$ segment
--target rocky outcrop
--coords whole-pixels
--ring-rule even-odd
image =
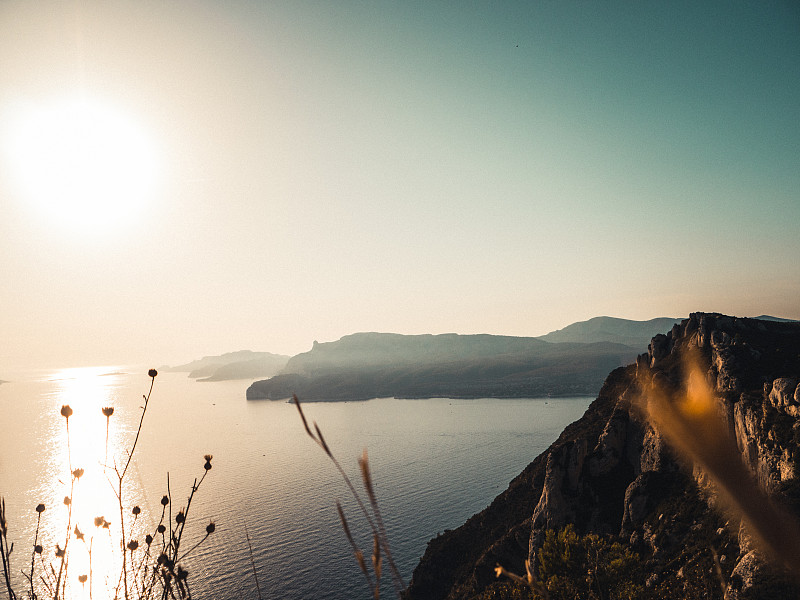
[[[642,379],[653,380],[668,389],[676,389],[684,381],[687,356],[699,360],[713,389],[717,408],[735,438],[743,460],[764,489],[784,499],[798,515],[798,507],[791,505],[791,497],[800,497],[795,477],[800,448],[800,323],[743,319],[716,314],[696,313],[667,332],[653,338],[647,352],[632,365],[611,372],[600,394],[581,420],[569,426],[549,450],[528,467],[493,504],[460,528],[432,541],[414,574],[408,593],[410,599],[465,599],[475,597],[494,585],[493,568],[499,562],[509,569],[524,572],[524,559],[535,561],[547,530],[573,524],[578,532],[601,534],[622,542],[638,553],[648,573],[647,588],[657,596],[677,593],[722,598],[714,557],[716,552],[727,598],[762,598],[779,591],[797,593],[795,585],[753,547],[736,519],[716,511],[716,498],[704,472],[698,466],[679,461],[662,436],[647,422],[636,402]],[[694,558],[687,554],[688,547],[696,547]],[[507,503],[512,494],[516,501],[512,507]]]

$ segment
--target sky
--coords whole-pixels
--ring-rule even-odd
[[[105,364],[178,364],[202,356],[244,349],[293,354],[358,331],[540,335],[601,314],[637,320],[701,311],[800,318],[800,9],[795,2],[570,2],[298,0],[234,1],[0,3],[0,341],[0,370]]]

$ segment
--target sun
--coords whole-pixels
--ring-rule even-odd
[[[98,99],[80,95],[27,107],[16,115],[11,124],[4,144],[6,156],[18,195],[50,222],[67,229],[81,232],[111,230],[130,222],[140,214],[155,192],[159,162],[155,146],[145,130],[133,116]]]

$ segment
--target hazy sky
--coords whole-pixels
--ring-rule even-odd
[[[45,366],[128,363],[175,364],[197,357],[245,348],[292,354],[357,331],[489,333],[536,336],[600,314],[641,320],[704,311],[800,318],[800,13],[795,2],[569,2],[288,0],[284,2],[126,2],[0,3],[0,279],[0,367]]]

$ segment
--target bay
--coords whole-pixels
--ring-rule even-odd
[[[244,400],[249,381],[196,382],[179,373],[162,373],[156,378],[123,492],[127,538],[142,540],[155,526],[161,513],[160,498],[170,490],[175,511],[186,506],[193,484],[203,478],[205,454],[213,454],[212,467],[191,500],[184,547],[203,541],[184,561],[195,598],[315,598],[335,600],[370,597],[340,524],[334,503],[340,500],[356,540],[368,557],[372,544],[369,531],[334,465],[306,434],[294,405],[284,402]],[[374,399],[365,402],[304,403],[306,417],[318,424],[328,444],[360,492],[358,459],[366,448],[377,495],[396,562],[406,583],[431,537],[459,525],[488,505],[529,462],[549,446],[567,424],[582,416],[591,397],[547,399]],[[64,545],[68,513],[62,499],[70,493],[70,466],[86,471],[74,487],[72,521],[92,542],[93,598],[113,597],[119,571],[119,538],[112,535],[121,518],[112,487],[133,443],[150,383],[147,369],[107,366],[23,374],[0,386],[0,494],[5,498],[17,587],[26,583],[18,571],[29,568],[37,521],[36,504],[46,503],[39,535],[46,561],[55,563],[55,544]],[[88,588],[76,579],[87,568],[88,548],[72,536],[70,543],[69,597],[89,598]],[[69,436],[60,409],[65,403],[72,407]],[[101,515],[112,523],[108,530],[94,528],[93,519]],[[382,597],[394,597],[388,576],[383,581]],[[100,409],[113,405],[114,414],[107,420]],[[208,523],[215,522],[215,532],[203,540]],[[129,510],[140,505],[142,514],[134,519]]]

